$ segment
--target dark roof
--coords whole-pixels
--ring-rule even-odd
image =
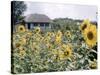
[[[43,14],[29,14],[31,15],[27,15],[24,20],[26,21],[24,22],[50,22],[51,21],[49,17]]]

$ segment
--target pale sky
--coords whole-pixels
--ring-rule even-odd
[[[97,17],[96,13],[97,11],[97,7],[96,6],[88,5],[90,6],[86,5],[77,5],[67,4],[53,3],[47,3],[33,2],[25,2],[27,5],[27,9],[24,13],[25,16],[29,14],[34,14],[35,13],[40,14],[44,14],[48,16],[48,17],[52,19],[57,18],[66,18],[66,17],[74,19],[89,19],[91,21],[97,21]]]

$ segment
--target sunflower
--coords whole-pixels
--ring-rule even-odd
[[[18,25],[17,30],[19,32],[25,32],[26,30],[24,26],[25,25]]]
[[[55,33],[53,32],[51,32],[51,37],[55,37]]]
[[[80,27],[80,29],[83,33],[84,31],[84,30],[90,26],[90,21],[87,19],[83,21]]]
[[[70,34],[70,31],[66,31],[66,34]]]
[[[62,47],[62,49],[58,51],[59,55],[59,59],[62,60],[63,60],[72,56],[72,45],[70,44],[66,45],[64,44],[60,47]]]
[[[73,45],[69,44],[66,46],[66,50],[65,48],[64,53],[65,57],[69,58],[70,57],[72,56],[72,46]]]
[[[97,30],[95,25],[91,24],[84,32],[84,38],[86,42],[87,45],[91,48],[96,45],[97,39]]]
[[[71,34],[67,34],[67,37],[70,38],[71,38]]]
[[[25,45],[26,43],[26,39],[25,38],[21,38],[20,37],[19,42],[21,45]]]
[[[68,58],[72,56],[72,51],[68,48],[67,48],[64,53],[65,57],[67,57]]]
[[[51,36],[51,33],[49,32],[48,31],[46,35],[49,37]]]
[[[55,38],[55,43],[60,44],[61,42],[62,36],[62,32],[59,30],[56,35]]]
[[[71,39],[66,40],[69,42],[71,42]]]
[[[45,44],[50,42],[50,38],[49,37],[45,37],[44,39],[43,37],[43,41]]]
[[[70,31],[66,31],[65,34],[66,37],[71,38],[71,32]]]
[[[58,37],[62,37],[62,33],[59,29],[56,35]]]
[[[40,31],[40,27],[36,27],[35,29],[35,33],[39,33]]]
[[[57,37],[56,35],[55,42],[56,44],[60,44],[61,42],[61,37]]]
[[[19,56],[23,57],[24,55],[25,57],[26,51],[25,53],[25,48],[21,47],[19,49]]]

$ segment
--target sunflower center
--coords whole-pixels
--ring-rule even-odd
[[[69,51],[67,51],[63,54],[66,56],[69,55]]]
[[[20,30],[23,30],[23,28],[20,28]]]
[[[69,32],[66,33],[69,34]]]
[[[48,32],[48,36],[50,36],[50,34]]]
[[[83,25],[82,30],[84,30],[87,26],[85,23],[84,26]]]
[[[36,31],[38,32],[40,30],[37,29]]]
[[[69,37],[70,37],[70,35],[66,35]]]
[[[92,32],[88,32],[87,36],[89,40],[92,40],[93,38],[93,33]]]

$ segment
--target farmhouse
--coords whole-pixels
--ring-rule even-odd
[[[26,28],[31,29],[33,29],[38,26],[42,29],[40,30],[44,30],[49,28],[50,29],[51,28],[50,23],[51,21],[49,17],[43,14],[29,14],[31,15],[27,15],[24,20],[25,22],[25,24]]]

